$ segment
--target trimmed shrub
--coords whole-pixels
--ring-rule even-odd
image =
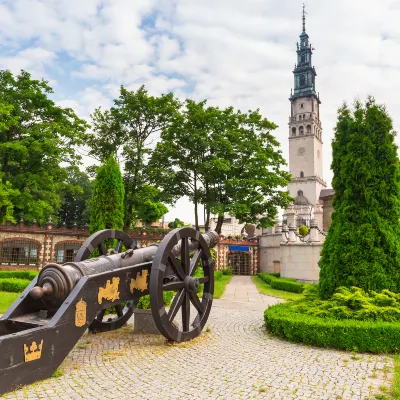
[[[290,292],[295,293],[303,293],[305,284],[301,283],[298,283],[295,279],[291,278],[277,278],[274,274],[260,273],[259,272],[258,277],[271,286],[276,289]]]
[[[150,295],[146,295],[141,297],[140,298],[137,305],[137,309],[151,309],[150,300]],[[170,305],[176,293],[177,292],[171,291],[164,291],[163,294],[164,304],[168,306]]]
[[[218,280],[223,276],[223,272],[221,271],[215,271],[214,274],[214,279],[217,280]]]
[[[23,279],[32,280],[38,275],[39,271],[0,271],[0,279],[13,278]]]
[[[3,278],[5,279],[0,279],[0,291],[11,292],[17,292],[15,293],[22,292],[29,285],[31,281],[26,279],[10,278]]]
[[[294,293],[302,293],[304,290],[304,285],[305,284],[296,282],[297,281],[286,280],[282,278],[276,278],[271,281],[271,284],[272,288]]]
[[[322,318],[298,313],[293,310],[293,306],[302,302],[296,301],[289,303],[284,303],[270,307],[264,312],[264,319],[267,330],[275,335],[286,339],[293,342],[299,342],[310,345],[329,348],[334,348],[353,351],[378,353],[382,352],[389,353],[398,352],[400,349],[400,322],[365,321],[349,320],[338,320],[331,318]]]
[[[280,272],[276,272],[278,273],[271,273],[269,274],[275,277],[280,278]]]
[[[309,230],[307,226],[304,225],[299,227],[299,235],[302,236],[307,236],[309,232]]]
[[[222,270],[223,275],[232,275],[232,268],[230,267],[226,267],[223,269]]]

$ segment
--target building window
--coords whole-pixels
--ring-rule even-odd
[[[292,136],[296,136],[296,128],[294,127],[292,127]]]
[[[77,243],[66,242],[62,242],[62,243],[57,244],[55,248],[55,254],[56,262],[60,264],[63,264],[67,262],[73,262],[78,251],[81,246],[81,244]]]
[[[304,178],[304,173],[302,170],[300,173],[300,178]]]
[[[302,107],[302,110],[304,106],[303,102],[300,106],[301,109]]]
[[[307,125],[306,130],[307,128],[307,134],[311,134],[311,125]]]
[[[300,78],[300,87],[302,87],[306,85],[306,80],[305,75],[301,75]]]
[[[28,239],[14,240],[13,239],[0,242],[0,264],[32,265],[38,265],[38,244],[35,242]]]
[[[304,135],[304,128],[305,127],[301,126],[299,128],[299,135]]]

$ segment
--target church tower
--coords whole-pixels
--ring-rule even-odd
[[[316,71],[312,64],[313,47],[309,43],[309,38],[305,28],[305,10],[303,4],[302,31],[300,38],[300,43],[297,43],[297,62],[293,70],[294,78],[294,88],[289,99],[291,104],[291,115],[289,119],[289,169],[292,176],[292,181],[288,186],[290,195],[296,199],[295,206],[314,205],[318,203],[321,190],[326,188],[326,184],[323,180],[322,145],[322,127],[320,119],[319,107],[321,103],[315,88]]]

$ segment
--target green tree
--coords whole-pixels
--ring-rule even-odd
[[[58,220],[63,223],[65,222],[68,228],[71,228],[76,223],[79,227],[90,223],[90,207],[93,183],[89,178],[87,174],[79,170],[78,166],[71,166],[67,168],[67,176],[63,186],[61,195],[62,201],[61,207],[58,213]]]
[[[177,218],[175,218],[175,220],[170,222],[169,224],[168,222],[168,227],[171,229],[175,229],[177,228],[184,227],[184,222]]]
[[[119,166],[112,153],[105,164],[99,168],[94,182],[93,192],[91,204],[90,223],[90,232],[93,233],[105,229],[115,229],[122,230],[124,223],[124,187]]]
[[[364,105],[356,100],[353,111],[345,104],[338,112],[338,120],[332,145],[332,168],[334,175],[332,183],[334,192],[332,222],[322,249],[320,263],[320,292],[322,298],[329,298],[339,286],[358,286],[367,291],[387,289],[398,291],[400,287],[400,254],[399,250],[400,232],[400,176],[399,163],[392,122],[384,106],[376,104],[374,98],[369,98]]]
[[[0,220],[4,220],[13,208],[13,215],[16,220],[22,218],[29,223],[35,219],[40,223],[45,223],[50,215],[55,215],[61,204],[60,190],[66,175],[65,169],[61,165],[62,161],[66,165],[79,163],[79,157],[75,152],[75,147],[84,143],[85,133],[88,124],[78,118],[71,109],[59,107],[48,97],[52,90],[46,81],[33,80],[28,72],[23,71],[17,76],[6,70],[0,70],[0,168],[2,183],[1,189],[4,197],[5,187],[8,193],[6,202],[0,205]]]
[[[102,161],[108,158],[111,153],[115,153],[124,170],[123,178],[125,190],[124,213],[124,231],[129,230],[138,218],[138,210],[143,208],[143,195],[146,191],[144,187],[149,185],[149,178],[147,174],[147,166],[152,144],[162,130],[169,126],[176,116],[180,105],[171,93],[157,97],[150,96],[143,85],[136,91],[129,91],[121,86],[119,99],[114,100],[114,106],[109,110],[96,109],[92,116],[93,124],[93,133],[89,138],[90,154]]]
[[[194,202],[195,225],[198,230],[198,204],[203,204],[206,211],[205,229],[209,227],[210,213],[219,215],[216,230],[220,233],[225,213],[230,213],[245,223],[256,223],[262,226],[274,225],[274,219],[279,207],[285,208],[291,199],[287,192],[279,189],[286,186],[291,176],[280,168],[286,164],[278,148],[279,144],[270,132],[277,127],[260,115],[258,111],[243,114],[230,107],[223,110],[213,107],[206,107],[206,101],[198,103],[187,99],[186,106],[179,119],[175,120],[173,124],[162,132],[161,139],[152,155],[152,159],[150,164],[154,183],[172,198],[187,196]]]

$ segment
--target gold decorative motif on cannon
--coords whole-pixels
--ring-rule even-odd
[[[75,323],[76,327],[81,327],[85,325],[86,323],[87,303],[81,299],[76,305],[75,319]]]
[[[32,342],[32,344],[29,349],[28,347],[25,343],[24,345],[24,350],[25,362],[28,362],[40,359],[41,357],[43,343],[42,339],[41,342],[38,347],[36,342]]]
[[[142,270],[142,273],[138,272],[136,275],[136,279],[131,279],[130,284],[130,291],[133,295],[134,289],[136,289],[142,291],[142,292],[148,289],[147,277],[148,275],[148,270]]]
[[[116,277],[112,278],[112,284],[108,279],[105,288],[101,287],[99,288],[98,297],[98,303],[102,305],[102,299],[108,300],[113,302],[118,299],[119,299],[119,295],[120,293],[118,290],[120,279],[121,278]]]

